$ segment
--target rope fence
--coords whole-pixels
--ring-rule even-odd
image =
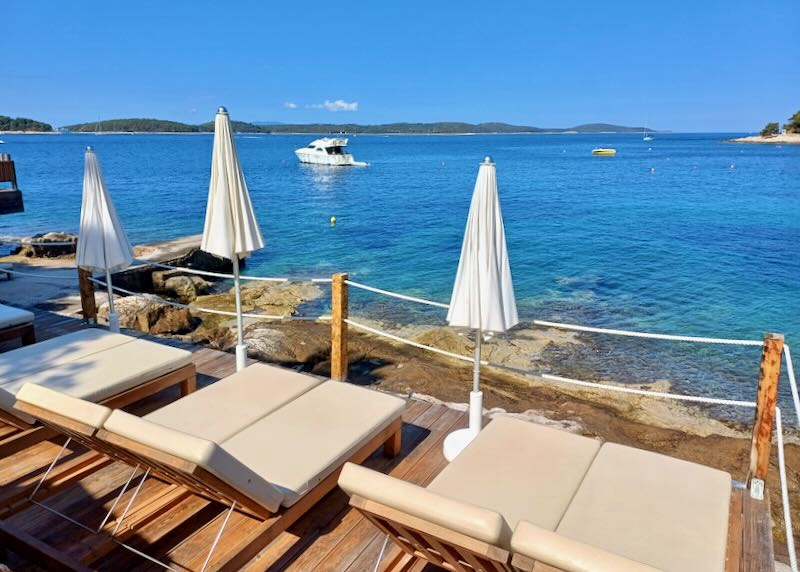
[[[39,273],[23,272],[0,267],[0,274],[6,274],[23,276],[46,281],[62,281],[67,280],[73,282],[77,282],[77,277],[49,275]]]
[[[345,283],[356,288],[392,297],[399,299],[413,302],[441,308],[449,309],[449,305],[442,303],[397,293],[370,286],[350,280],[346,280]]]

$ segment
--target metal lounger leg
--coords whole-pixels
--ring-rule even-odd
[[[204,562],[200,572],[205,572],[206,569],[217,546],[230,517],[236,506],[235,500],[231,505],[215,538],[211,546],[208,554]]]
[[[133,469],[127,481],[120,491],[114,502],[108,511],[105,517],[97,528],[95,532],[100,532],[108,521],[117,505],[128,488],[135,474],[139,467],[138,463]]]
[[[150,468],[148,467],[141,479],[134,493],[131,498],[127,504],[125,509],[119,519],[111,535],[115,536],[119,529],[123,521],[129,510],[133,504],[150,472]]]
[[[47,470],[39,481],[34,489],[27,499],[33,501],[36,494],[44,483],[54,467],[57,462],[64,452],[71,441],[72,437],[69,437],[64,444],[58,453],[49,466]]]

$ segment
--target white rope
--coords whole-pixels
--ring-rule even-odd
[[[166,269],[178,270],[185,273],[213,277],[231,279],[235,277],[232,274],[220,273],[170,265],[155,261],[141,260],[137,260],[137,262]],[[274,277],[261,277],[246,275],[240,275],[240,279],[245,280],[271,282],[286,282],[290,280],[288,278]]]
[[[639,332],[615,329],[608,329],[538,320],[534,320],[534,324],[542,326],[563,329],[586,332],[598,333],[622,336],[677,341],[746,346],[762,346],[764,342],[755,340],[746,340],[689,336],[662,334]]]
[[[798,422],[798,426],[800,426],[800,397],[798,394],[798,389],[796,381],[795,374],[790,348],[788,344],[784,344],[783,348],[786,367],[789,380],[792,398]]]
[[[386,338],[415,347],[471,363],[474,363],[474,358],[461,355],[423,344],[373,328],[346,318],[345,323],[354,327],[371,333]],[[481,364],[486,365],[490,365],[488,361],[481,360]]]
[[[0,268],[0,273],[6,273],[14,275],[26,276],[29,277],[47,281],[50,280],[64,280],[77,281],[77,276],[73,277],[69,276],[56,276],[37,273],[22,272],[15,270]]]
[[[752,408],[756,407],[756,402],[694,396],[639,389],[635,388],[590,382],[549,374],[537,374],[523,370],[519,370],[505,366],[497,366],[506,369],[512,369],[530,375],[538,375],[544,379],[579,386],[613,391],[622,393],[635,394],[648,397],[655,397],[684,401],[720,405],[727,405]]]
[[[784,517],[785,531],[790,562],[791,572],[798,572],[798,566],[795,547],[789,500],[787,480],[785,464],[783,434],[781,412],[780,408],[776,406],[776,429],[778,445],[778,460],[780,475],[780,480],[782,504]]]
[[[179,308],[194,311],[218,315],[233,317],[237,316],[236,312],[212,309],[189,305],[167,300],[156,295],[136,292],[128,290],[112,284],[112,290],[128,295]],[[242,317],[263,320],[279,320],[284,321],[301,320],[306,321],[329,320],[330,316],[309,317],[278,315],[274,315],[251,313],[242,313]],[[95,278],[89,278],[89,280],[107,290],[106,283]]]
[[[450,305],[442,303],[411,296],[401,294],[377,288],[349,280],[345,280],[346,284],[361,289],[388,296],[404,300],[428,305],[448,309]]]

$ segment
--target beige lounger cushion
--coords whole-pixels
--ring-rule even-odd
[[[261,363],[254,363],[243,370],[199,390],[145,416],[149,420],[164,426],[219,443],[295,398],[321,383],[324,379]]]
[[[283,506],[289,507],[342,464],[370,439],[402,414],[405,403],[403,399],[345,383],[329,381],[311,390],[243,430],[221,444],[224,449],[256,472],[280,488],[284,495]]]
[[[17,395],[17,400],[57,414],[91,427],[96,430],[101,428],[111,413],[111,409],[107,407],[69,396],[61,392],[53,390],[37,384],[24,384]]]
[[[428,489],[451,498],[497,511],[504,516],[510,530],[514,530],[518,523],[524,520],[554,531],[601,446],[600,441],[522,420],[506,417],[496,417],[479,434],[429,485]]]
[[[352,463],[346,463],[339,477],[338,484],[348,495],[357,495],[468,536],[493,545],[507,544],[510,534],[504,519],[499,513],[480,507],[451,499],[416,485]]]
[[[14,307],[0,304],[0,329],[3,329],[30,323],[34,322],[34,315],[32,312]]]
[[[134,338],[127,343],[96,352],[83,358],[0,385],[0,407],[21,418],[27,420],[27,416],[13,408],[16,394],[25,383],[39,384],[88,401],[98,402],[177,369],[191,363],[191,352],[145,340]],[[25,348],[32,348],[39,344],[35,344]]]
[[[534,559],[567,572],[660,572],[656,568],[640,563],[566,537],[555,532],[541,528],[522,520],[517,527],[511,540],[511,547],[514,552]]]
[[[0,354],[0,386],[22,377],[65,364],[72,361],[83,358],[94,353],[134,341],[136,338],[126,335],[113,333],[97,328],[89,328],[22,347]]]
[[[602,447],[557,529],[560,534],[668,572],[720,572],[724,570],[731,484],[730,474],[712,468],[641,450],[610,443]]]
[[[228,453],[216,443],[175,430],[127,413],[121,410],[114,410],[104,424],[104,430],[122,436],[162,452],[167,453],[201,467],[254,500],[272,512],[278,511],[283,497],[277,489],[247,466]]]

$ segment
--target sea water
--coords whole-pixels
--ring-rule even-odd
[[[354,136],[349,147],[357,159],[371,164],[364,168],[332,168],[299,164],[292,151],[308,143],[313,136],[238,135],[236,142],[266,246],[248,261],[246,273],[297,278],[326,277],[345,270],[353,280],[447,303],[458,262],[465,222],[479,163],[489,154],[495,161],[517,302],[522,320],[542,319],[653,332],[759,340],[765,330],[785,333],[788,344],[800,342],[800,147],[723,143],[732,134],[658,134],[647,143],[637,134],[564,135]],[[25,213],[0,217],[0,235],[22,236],[52,230],[76,231],[79,219],[84,147],[96,148],[110,193],[132,242],[141,243],[202,232],[210,169],[212,135],[6,135],[2,151],[12,154],[25,200]],[[564,372],[581,372],[593,378],[637,383],[665,379],[690,392],[721,397],[752,398],[758,373],[758,348],[726,348],[592,335],[588,347],[564,356]],[[392,323],[443,323],[444,311],[352,292],[353,314]],[[591,156],[594,147],[616,147],[616,157]]]

